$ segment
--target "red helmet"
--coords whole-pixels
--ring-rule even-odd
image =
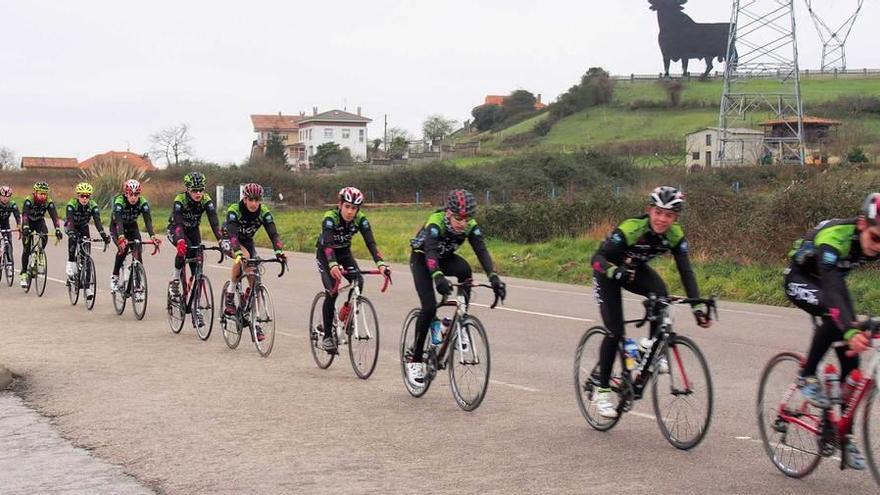
[[[142,190],[142,186],[140,182],[134,179],[130,179],[125,182],[123,186],[123,192],[126,194],[140,194]]]
[[[354,187],[343,187],[339,192],[339,200],[342,202],[347,202],[352,204],[356,206],[360,206],[363,203],[364,199],[363,193],[358,189]]]
[[[880,218],[878,218],[878,212],[880,212],[880,193],[871,193],[866,198],[863,204],[861,214],[871,225],[876,225],[880,222]]]
[[[262,185],[255,183],[248,183],[243,187],[242,192],[244,198],[253,199],[261,199],[264,191]]]
[[[0,197],[11,197],[13,192],[11,187],[7,185],[2,185],[4,186],[0,186]]]

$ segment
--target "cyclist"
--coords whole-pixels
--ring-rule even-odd
[[[119,273],[125,257],[131,248],[127,243],[137,240],[141,240],[141,236],[137,221],[139,216],[143,216],[145,227],[150,238],[157,246],[161,244],[161,240],[155,234],[153,227],[149,202],[142,195],[142,186],[140,182],[134,179],[129,179],[123,185],[123,193],[115,196],[113,200],[113,209],[110,230],[111,237],[115,239],[118,248],[111,277],[111,292],[117,292],[119,288]],[[142,262],[142,246],[136,246],[134,254],[135,258]]]
[[[206,213],[216,239],[223,244],[218,221],[216,206],[209,194],[205,192],[206,182],[205,176],[199,172],[192,172],[184,176],[185,192],[179,194],[175,197],[169,222],[168,231],[168,237],[177,249],[172,280],[170,286],[173,297],[179,298],[181,294],[179,284],[180,277],[188,247],[193,247],[201,245],[201,236],[199,228],[202,214]],[[224,250],[229,250],[227,245]]]
[[[0,230],[11,230],[10,216],[14,216],[17,226],[21,228],[21,217],[20,212],[16,203],[12,198],[13,191],[11,187],[3,184],[0,188]],[[7,248],[10,258],[13,256],[13,245],[10,231],[3,234],[7,240]]]
[[[834,342],[844,340],[848,342],[849,349],[858,353],[868,349],[870,337],[860,330],[852,300],[844,278],[852,268],[880,259],[880,226],[878,214],[880,207],[880,193],[871,193],[867,197],[857,218],[824,220],[796,242],[789,254],[790,263],[785,272],[784,289],[789,300],[800,309],[821,320],[821,324],[816,327],[810,348],[798,382],[801,394],[816,407],[825,408],[830,407],[830,401],[822,389],[822,385],[815,375],[821,359]],[[858,356],[847,356],[847,348],[836,348],[841,367],[841,378],[860,366]],[[848,442],[846,460],[848,466],[855,469],[865,469],[865,460],[853,442]]]
[[[231,272],[231,285],[236,284],[241,276],[242,269],[241,262],[242,258],[250,258],[256,254],[256,248],[254,242],[254,236],[261,226],[264,227],[273,245],[276,258],[280,261],[286,260],[281,241],[272,214],[266,206],[262,204],[263,187],[255,182],[244,185],[241,201],[228,207],[224,228],[234,261]],[[226,295],[225,304],[225,315],[234,316],[236,311],[233,291],[229,291]],[[263,341],[265,337],[258,327],[256,333],[258,341]]]
[[[20,277],[20,284],[22,288],[27,288],[27,276],[26,272],[31,249],[30,240],[30,234],[32,230],[43,234],[42,243],[44,249],[48,240],[47,235],[48,231],[45,222],[45,214],[48,212],[53,223],[56,239],[60,241],[63,237],[55,204],[49,196],[50,187],[46,181],[39,181],[34,184],[32,194],[25,198],[22,208],[22,218],[21,231],[23,243],[22,262]]]
[[[434,289],[443,296],[451,294],[452,287],[446,276],[455,276],[460,283],[470,282],[473,272],[467,260],[454,253],[466,240],[470,243],[497,296],[503,300],[506,296],[506,286],[495,272],[492,259],[485,245],[481,230],[473,216],[476,209],[476,200],[470,192],[461,189],[450,192],[444,209],[432,213],[411,243],[410,267],[420,302],[421,309],[415,327],[415,349],[423,349],[429,326],[436,316],[436,302]],[[421,352],[413,352],[412,361],[406,364],[407,376],[411,382],[424,383],[425,366]],[[469,294],[470,290],[464,287],[464,293]]]
[[[650,194],[646,214],[624,220],[604,241],[592,258],[594,290],[604,324],[610,333],[603,341],[600,350],[600,385],[593,401],[599,415],[608,418],[616,418],[617,412],[611,400],[611,391],[609,385],[615,354],[624,335],[622,300],[622,289],[644,296],[652,293],[661,297],[668,294],[664,281],[647,263],[655,257],[671,251],[688,298],[699,298],[699,289],[688,257],[688,244],[682,227],[677,221],[685,203],[684,194],[674,187],[662,186],[654,189]],[[705,328],[711,325],[707,309],[702,305],[693,305],[692,310],[698,325]],[[659,322],[651,322],[650,339],[654,338],[658,330]],[[658,371],[666,372],[669,365],[662,360],[658,364]]]
[[[78,238],[90,238],[89,223],[92,218],[105,244],[110,243],[110,237],[105,231],[100,218],[100,210],[96,202],[91,199],[94,189],[90,183],[82,182],[75,187],[76,197],[67,203],[66,208],[65,230],[68,237],[68,259],[66,265],[66,273],[69,279],[76,275],[75,257]],[[94,296],[91,287],[87,287],[85,294],[88,300]]]

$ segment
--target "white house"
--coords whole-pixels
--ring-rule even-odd
[[[324,143],[335,142],[342,148],[348,148],[354,160],[358,162],[367,161],[367,148],[369,140],[367,130],[367,126],[372,120],[361,115],[360,107],[357,108],[357,115],[340,110],[333,110],[321,113],[317,113],[317,108],[313,108],[313,115],[302,118],[298,123],[299,131],[299,144],[303,147],[305,165],[308,166],[312,156],[317,152],[317,148]]]
[[[716,127],[710,127],[686,135],[686,154],[685,161],[687,168],[720,166],[733,163],[746,165],[759,163],[763,154],[763,147],[764,131],[744,128],[729,128],[728,132],[730,135],[725,152],[724,164],[718,162],[721,146],[721,129]]]

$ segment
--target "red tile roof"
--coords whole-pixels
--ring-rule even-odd
[[[76,169],[78,162],[76,158],[39,157],[22,157],[21,162],[21,168],[26,169],[44,168],[47,169]]]
[[[264,115],[251,114],[250,116],[255,132],[272,130],[279,131],[296,131],[299,127],[299,121],[304,118],[299,115],[284,115],[280,114]]]
[[[484,105],[493,105],[502,106],[507,97],[508,96],[494,95],[487,95],[484,101]],[[540,94],[536,96],[536,101],[534,105],[534,110],[540,110],[548,106],[541,101],[541,96]]]
[[[84,161],[79,163],[79,168],[83,169],[91,167],[100,162],[119,160],[127,162],[132,165],[143,170],[152,171],[156,170],[149,157],[145,155],[141,155],[133,152],[126,152],[110,151],[105,153],[96,155]]]
[[[803,116],[803,125],[812,125],[827,126],[840,125],[842,122],[836,120],[821,118],[819,117]],[[776,126],[786,124],[796,124],[797,122],[796,118],[790,118],[784,120],[780,119],[770,120],[762,122],[758,125],[765,126]]]

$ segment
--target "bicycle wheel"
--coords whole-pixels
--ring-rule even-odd
[[[210,281],[207,276],[202,275],[197,285],[193,290],[197,290],[193,310],[198,312],[196,318],[197,323],[201,319],[202,326],[197,326],[196,331],[201,340],[206,341],[210,336],[213,327],[214,319],[214,308],[213,293]]]
[[[70,303],[75,306],[78,302],[80,295],[80,277],[67,277],[66,282]]]
[[[9,249],[7,248],[4,253],[5,257],[4,270],[6,278],[6,282],[8,286],[12,286],[14,282],[15,268],[14,258]]]
[[[132,307],[137,320],[142,320],[146,311],[148,299],[148,286],[146,273],[142,264],[138,262],[134,264],[131,276],[131,280],[127,282],[129,285],[132,302]]]
[[[275,337],[275,317],[274,306],[268,290],[265,286],[261,285],[256,289],[250,313],[250,320],[254,338],[258,329],[262,332],[264,339],[261,341],[257,338],[252,339],[259,354],[263,357],[268,357],[273,348]]]
[[[128,273],[128,279],[118,284],[118,290],[112,292],[111,296],[116,314],[121,315],[124,311],[127,299],[127,294],[131,294],[132,276],[130,268],[126,262],[122,263],[119,273],[124,275],[124,274]]]
[[[362,379],[368,379],[375,369],[378,359],[380,337],[378,319],[376,312],[371,302],[365,297],[361,296],[357,299],[355,312],[352,316],[352,322],[347,329],[349,343],[348,348],[352,367],[356,375]]]
[[[800,478],[810,474],[822,460],[819,450],[819,439],[816,433],[822,420],[822,411],[809,403],[797,390],[795,381],[799,374],[803,360],[802,356],[788,351],[777,355],[770,359],[761,376],[758,393],[756,409],[759,431],[765,450],[771,461],[786,476]]]
[[[677,335],[669,340],[665,353],[668,361],[668,373],[654,373],[652,384],[652,399],[655,415],[662,434],[674,447],[683,450],[689,450],[700,443],[708,430],[711,421],[713,405],[713,392],[711,376],[705,359],[695,342],[684,336]]]
[[[481,404],[487,392],[490,375],[490,351],[487,336],[483,325],[476,317],[468,316],[459,323],[459,333],[451,335],[448,363],[451,391],[458,405],[465,411],[473,411]]]
[[[613,365],[609,385],[612,390],[612,400],[617,401],[618,416],[613,418],[604,417],[599,414],[596,407],[593,403],[594,396],[600,386],[600,371],[599,364],[600,348],[608,332],[604,327],[595,326],[588,329],[581,337],[576,349],[574,361],[574,383],[577,403],[583,417],[591,427],[599,431],[607,431],[614,427],[620,419],[622,410],[621,397],[626,382],[622,377],[622,366],[616,354]]]
[[[170,282],[167,291],[167,310],[169,326],[172,332],[176,334],[181,332],[184,324],[186,314],[185,310],[186,304],[185,297],[182,293],[182,283],[178,278],[177,282],[180,295],[176,296],[172,294],[171,286],[174,281]]]
[[[415,326],[421,309],[415,308],[408,313],[404,321],[402,329],[399,352],[400,362],[403,381],[406,389],[414,397],[420,397],[424,395],[430,387],[433,378],[430,374],[430,371],[426,372],[425,381],[421,384],[415,383],[409,380],[407,375],[406,364],[412,360],[412,355],[415,343]],[[429,345],[430,340],[426,336],[425,346]]]
[[[323,338],[323,332],[317,328],[319,324],[323,329],[323,305],[326,295],[326,291],[320,291],[314,298],[310,312],[309,325],[309,340],[311,353],[316,364],[321,369],[327,369],[333,362],[335,358],[335,354],[329,353],[324,350],[322,342]]]
[[[47,258],[46,253],[42,250],[40,250],[36,258],[35,273],[35,279],[37,295],[41,298],[45,292],[47,281]]]
[[[867,394],[865,403],[863,428],[864,448],[866,452],[866,458],[875,481],[880,486],[880,470],[878,470],[878,462],[880,462],[880,407],[875,408],[875,401],[880,400],[880,393],[878,393],[876,381],[871,391]]]
[[[238,316],[228,316],[221,312],[220,322],[224,340],[230,349],[236,349],[240,342],[242,329],[242,324]],[[223,286],[221,294],[221,301],[225,302],[227,293],[232,290],[231,283],[228,279]],[[235,297],[237,309],[241,304],[240,295],[236,293]]]
[[[87,294],[90,289],[92,295],[91,298],[86,297],[86,306],[88,310],[92,310],[95,304],[97,295],[96,284],[97,279],[94,261],[88,256],[85,261],[85,265],[87,265],[87,269],[84,274],[85,279],[83,285]]]
[[[26,277],[26,284],[24,288],[25,293],[29,293],[33,283],[35,277],[36,271],[36,253],[32,251],[28,261],[28,265],[25,271]]]

